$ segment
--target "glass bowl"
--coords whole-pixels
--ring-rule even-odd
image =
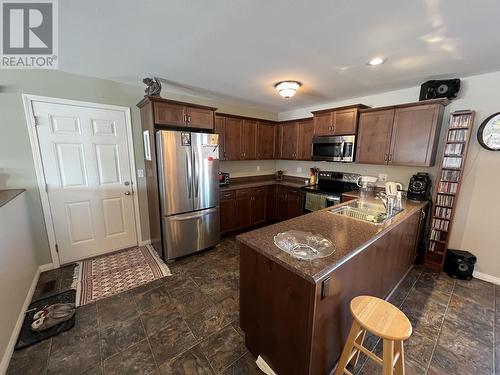
[[[335,249],[331,241],[319,235],[308,232],[292,230],[280,233],[274,236],[274,242],[277,247],[294,257],[299,259],[308,260],[316,259],[326,257],[334,253]]]

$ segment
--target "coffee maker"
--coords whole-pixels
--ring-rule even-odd
[[[407,194],[407,198],[411,200],[422,201],[429,200],[431,188],[431,182],[429,174],[424,172],[418,172],[417,174],[412,176],[409,182],[408,190]]]

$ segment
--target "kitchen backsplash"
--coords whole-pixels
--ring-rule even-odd
[[[247,161],[220,161],[220,170],[224,172],[230,173],[230,177],[238,177],[253,176],[274,174],[276,170],[276,161],[272,160],[251,160]]]

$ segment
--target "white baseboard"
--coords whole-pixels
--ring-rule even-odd
[[[500,278],[498,277],[493,276],[476,271],[473,272],[473,277],[485,281],[498,285],[500,285]]]
[[[144,246],[149,245],[151,244],[151,240],[143,240],[145,241],[141,241],[139,244],[139,246]]]
[[[27,310],[32,298],[41,272],[53,269],[53,264],[51,263],[39,266],[34,276],[27,295],[24,302],[17,321],[15,326],[13,330],[8,344],[2,359],[0,363],[0,374],[5,374],[7,370],[9,363],[13,353],[16,342],[24,320],[25,312]]]

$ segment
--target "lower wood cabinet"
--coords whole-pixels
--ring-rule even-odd
[[[270,185],[253,188],[246,188],[229,191],[220,191],[220,226],[221,234],[225,234],[230,232],[247,228],[265,223],[276,219],[281,220],[286,220],[303,214],[303,202],[301,193],[299,189],[281,185]]]

